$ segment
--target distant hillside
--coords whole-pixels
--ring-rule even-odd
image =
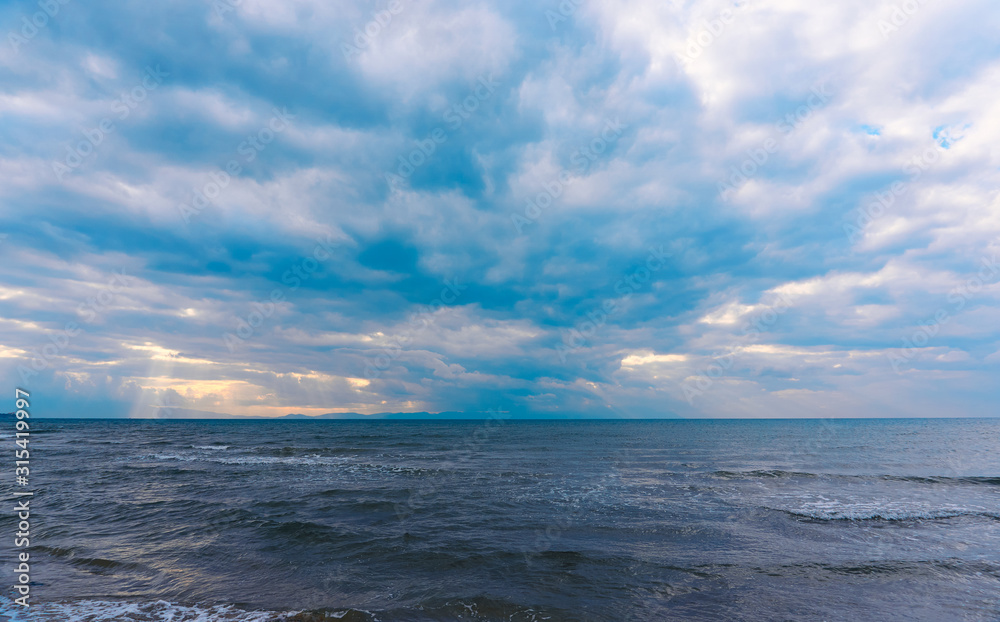
[[[423,412],[386,412],[367,415],[353,412],[345,413],[328,413],[317,415],[309,415],[294,413],[275,417],[239,415],[174,407],[160,407],[150,412],[155,416],[131,418],[134,420],[219,420],[290,421],[387,421],[486,420],[498,417],[497,413],[486,411],[473,411],[469,412],[453,411],[435,413]],[[523,411],[511,412],[505,411],[499,414],[504,419],[514,420],[521,419],[534,419],[539,418]],[[572,419],[589,418],[577,415],[558,413],[546,413],[545,419]],[[0,417],[14,417],[14,413],[0,413]]]
[[[454,420],[459,419],[485,419],[490,417],[489,413],[443,412],[439,413],[417,412],[407,413],[379,413],[368,415],[357,413],[329,413],[315,416],[299,414],[291,414],[277,418],[284,420],[290,419],[295,420],[397,420],[446,419]]]
[[[464,420],[489,419],[492,415],[487,412],[459,412],[455,411],[438,413],[418,412],[389,412],[367,415],[359,413],[329,413],[318,415],[308,415],[296,413],[275,417],[247,416],[171,407],[167,408],[162,407],[158,409],[158,419],[214,419],[237,420],[290,420],[294,421],[315,420]]]

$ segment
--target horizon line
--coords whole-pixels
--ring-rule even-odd
[[[344,422],[367,421],[387,422],[416,421],[439,422],[474,421],[512,421],[523,422],[538,421],[561,422],[596,421],[776,421],[883,420],[985,420],[1000,419],[1000,415],[936,416],[884,416],[880,417],[864,416],[820,417],[594,417],[582,416],[560,417],[528,417],[520,416],[500,418],[494,417],[397,417],[389,418],[376,415],[361,415],[356,417],[328,418],[321,415],[302,415],[297,417],[281,416],[242,416],[202,417],[97,417],[75,416],[54,416],[36,415],[32,419],[53,420],[128,421],[175,421],[180,422],[229,421]],[[0,416],[13,416],[15,413],[0,413]]]

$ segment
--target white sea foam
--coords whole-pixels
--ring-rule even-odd
[[[164,454],[154,454],[150,456],[141,456],[139,460],[147,460],[152,459],[164,461],[193,461],[198,459],[197,457],[192,455]]]
[[[215,459],[211,459],[211,461],[226,464],[249,465],[342,465],[349,461],[349,458],[335,457],[324,457],[317,454],[311,454],[302,456],[238,456]]]
[[[10,616],[11,622],[281,622],[300,612],[295,611],[283,612],[249,611],[227,605],[219,606],[184,606],[162,601],[143,603],[100,601],[93,600],[62,603],[33,604],[30,608],[30,613],[25,613],[24,608],[15,604],[6,597],[0,600],[0,614]]]
[[[356,473],[385,473],[407,475],[422,475],[439,471],[440,469],[394,464],[381,464],[365,462],[358,462],[358,456],[324,456],[317,454],[310,454],[295,456],[265,456],[250,454],[230,454],[211,452],[186,452],[150,454],[136,458],[141,461],[190,462],[206,462],[229,465],[251,466],[256,465],[272,465],[320,467],[324,466],[333,467]]]
[[[771,507],[794,515],[821,520],[881,520],[894,521],[917,520],[933,520],[968,516],[1000,519],[1000,514],[996,510],[980,506],[945,503],[939,504],[932,504],[924,502],[876,501],[842,501],[827,499],[821,499],[802,503]]]
[[[233,465],[342,465],[351,459],[344,457],[326,457],[315,454],[299,456],[263,456],[247,455],[217,456],[200,452],[153,454],[139,457],[140,460],[174,461],[189,462],[210,462]]]

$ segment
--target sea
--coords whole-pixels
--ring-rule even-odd
[[[39,622],[571,621],[1000,621],[1000,419],[515,421],[500,418],[486,421],[31,420],[30,547],[15,548],[13,427],[2,434],[11,467],[2,482],[0,581],[11,587],[16,580],[15,554],[30,554],[30,607],[14,603],[18,593],[7,587],[0,598],[0,620]]]

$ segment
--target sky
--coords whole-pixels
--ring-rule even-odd
[[[13,402],[15,385],[32,392],[35,416],[144,417],[460,411],[475,414],[495,409],[528,417],[859,417],[994,416],[1000,413],[1000,200],[1000,9],[993,0],[884,2],[503,0],[179,0],[169,3],[93,0],[19,0],[0,3],[0,369]]]

